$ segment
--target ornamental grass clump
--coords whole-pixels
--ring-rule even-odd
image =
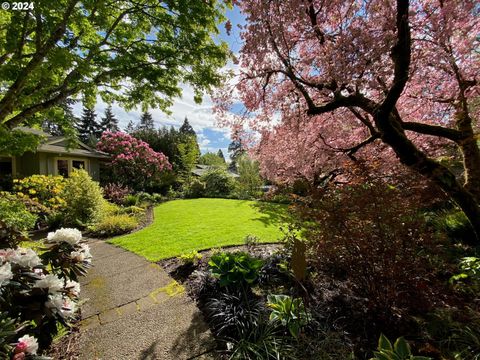
[[[59,324],[69,328],[78,308],[80,289],[78,277],[86,274],[92,259],[88,245],[84,243],[81,232],[76,229],[64,228],[48,234],[43,251],[40,255],[30,248],[23,248],[18,246],[20,242],[28,240],[19,231],[0,220],[0,353],[6,358],[22,359],[35,357],[37,350],[41,352],[48,348],[57,332]]]

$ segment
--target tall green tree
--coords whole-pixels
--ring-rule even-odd
[[[61,122],[58,110],[60,103],[70,97],[82,98],[87,107],[92,107],[98,95],[106,102],[117,101],[129,109],[139,105],[167,110],[172,103],[172,99],[181,95],[180,84],[191,84],[195,93],[195,101],[200,102],[202,93],[221,83],[222,76],[219,70],[225,65],[229,55],[226,43],[216,41],[213,35],[218,34],[217,25],[224,21],[226,8],[231,7],[231,1],[169,1],[147,0],[135,1],[121,0],[112,2],[77,0],[36,0],[34,9],[23,11],[0,11],[0,131],[3,135],[12,137],[8,131],[20,125],[30,126],[42,123],[38,116],[41,112],[53,122]],[[73,123],[65,124],[73,128]]]
[[[237,160],[246,153],[246,150],[241,138],[238,132],[234,132],[232,135],[232,141],[229,145],[228,147],[228,151],[230,154],[231,163],[229,165],[229,170],[237,172]]]
[[[260,170],[258,161],[252,160],[246,153],[236,158],[236,163],[237,171],[239,176],[237,180],[237,188],[240,194],[245,198],[249,197],[253,197],[257,195],[260,191],[259,187],[263,185],[263,181],[260,175]]]
[[[96,116],[95,110],[84,107],[81,119],[77,126],[78,136],[81,141],[93,147],[101,136],[101,129],[99,125],[96,120]]]
[[[222,149],[219,149],[217,153],[217,156],[222,159],[223,163],[226,163],[225,157],[223,153]]]
[[[144,112],[143,112],[141,116],[140,121],[137,127],[137,130],[146,131],[153,130],[155,127],[153,118],[150,112],[146,111]]]
[[[198,163],[200,164],[213,166],[222,168],[226,168],[226,166],[225,159],[219,156],[216,153],[208,152],[200,156]]]
[[[179,130],[180,133],[187,135],[197,136],[196,133],[193,128],[190,124],[187,117],[186,116],[182,125]]]
[[[131,134],[135,132],[135,129],[136,127],[133,121],[134,120],[130,120],[124,130],[124,132],[129,133],[127,134]]]
[[[101,121],[100,124],[100,129],[102,133],[105,131],[110,131],[115,132],[119,131],[118,120],[113,113],[111,104],[106,108],[104,116]]]

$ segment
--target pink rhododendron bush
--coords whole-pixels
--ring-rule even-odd
[[[19,245],[21,241],[28,240],[0,220],[0,357],[8,359],[34,359],[37,354],[48,348],[57,332],[59,323],[68,328],[78,309],[78,304],[80,288],[77,277],[85,275],[87,270],[91,263],[91,256],[89,247],[82,239],[82,234],[79,230],[71,228],[63,228],[48,234],[42,253],[38,253],[30,248],[24,248]]]
[[[148,184],[159,182],[162,172],[171,170],[172,167],[167,158],[163,153],[155,152],[146,142],[137,139],[128,134],[121,132],[113,132],[105,131],[97,145],[97,149],[111,155],[111,161],[109,164],[111,180],[119,184],[130,187],[136,190],[144,190]]]

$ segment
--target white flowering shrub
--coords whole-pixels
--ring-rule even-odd
[[[22,359],[40,359],[36,352],[45,350],[51,343],[53,336],[57,333],[58,323],[68,327],[77,310],[80,291],[78,276],[85,275],[92,258],[88,245],[83,242],[81,232],[76,229],[64,228],[48,234],[45,244],[44,252],[39,255],[32,249],[14,246],[24,239],[15,229],[10,229],[0,219],[0,355],[8,354],[1,358]]]

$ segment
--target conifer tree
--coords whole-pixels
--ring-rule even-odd
[[[136,127],[133,121],[134,120],[130,120],[127,125],[125,129],[125,132],[128,134],[132,134],[135,130]]]
[[[186,116],[182,125],[179,130],[181,134],[191,135],[196,137],[197,136],[196,133],[193,128],[190,124],[187,117]]]
[[[222,159],[224,163],[226,162],[225,159],[223,152],[220,148],[217,153],[217,156]]]
[[[96,115],[94,109],[89,109],[85,107],[80,121],[77,127],[78,134],[79,140],[91,146],[94,146],[100,137],[101,135],[100,127],[96,120]]]
[[[101,132],[107,131],[115,132],[119,131],[118,121],[113,113],[111,104],[106,108],[105,113],[105,115],[102,119],[100,126]]]
[[[147,111],[145,111],[141,116],[140,120],[140,124],[137,126],[136,130],[153,130],[155,126],[154,125],[154,121],[152,115]]]

